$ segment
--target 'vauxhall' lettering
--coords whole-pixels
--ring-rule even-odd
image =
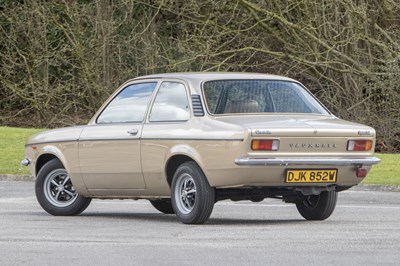
[[[332,149],[337,148],[337,145],[334,143],[290,143],[289,146],[291,148],[297,149],[301,148],[306,149],[304,148],[311,149]]]

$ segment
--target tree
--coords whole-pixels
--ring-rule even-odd
[[[284,75],[300,80],[316,94],[330,110],[342,118],[371,125],[377,129],[379,148],[383,151],[400,151],[400,90],[399,86],[400,64],[400,5],[397,0],[304,0],[264,1],[260,0],[212,1],[127,0],[119,1],[105,0],[83,1],[14,1],[2,0],[0,6],[0,120],[3,125],[36,126],[47,127],[84,123],[106,98],[126,79],[145,74],[176,71],[250,71]]]

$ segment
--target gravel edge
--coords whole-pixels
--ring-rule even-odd
[[[20,175],[0,174],[0,181],[19,181],[34,182],[35,180],[36,179],[32,176]]]
[[[369,184],[359,184],[359,185],[352,187],[351,190],[358,191],[377,191],[396,192],[400,192],[400,186],[393,185],[389,185]],[[35,180],[36,179],[32,176],[20,175],[10,175],[0,174],[0,181],[15,181],[34,182]]]

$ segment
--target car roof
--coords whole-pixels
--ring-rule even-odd
[[[122,85],[132,82],[153,79],[174,79],[181,80],[189,84],[191,94],[201,94],[202,83],[206,81],[217,80],[272,80],[287,81],[299,83],[299,82],[293,79],[281,76],[268,74],[259,73],[237,72],[178,72],[174,73],[165,73],[142,76],[129,80]]]
[[[176,73],[164,73],[141,76],[133,79],[133,80],[144,79],[168,78],[174,78],[190,80],[204,80],[225,79],[260,79],[279,80],[296,81],[286,77],[275,75],[259,73],[235,72],[178,72]]]

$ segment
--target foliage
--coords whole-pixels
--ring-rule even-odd
[[[210,0],[194,1],[148,0],[38,1],[24,1],[2,0],[0,6],[0,121],[2,125],[52,127],[86,122],[105,99],[126,79],[146,74],[181,71],[250,71],[284,75],[300,80],[316,94],[329,109],[342,118],[370,125],[376,128],[378,135],[378,150],[386,152],[400,151],[400,28],[400,5],[398,0],[291,0],[275,1],[251,0],[217,1]]]

